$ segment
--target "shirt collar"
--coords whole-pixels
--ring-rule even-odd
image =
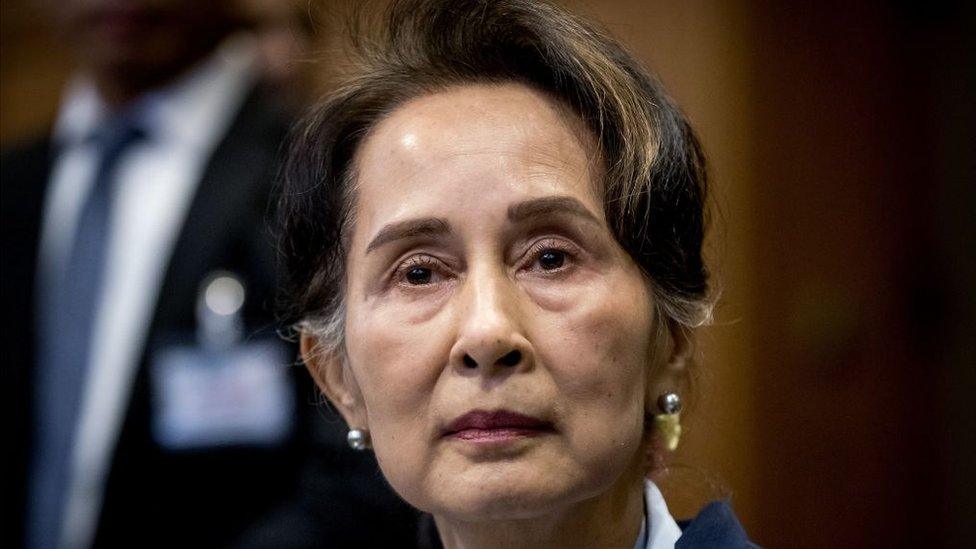
[[[663,496],[657,486],[651,480],[645,480],[644,499],[644,519],[642,523],[640,534],[635,545],[635,549],[672,549],[681,535],[681,530],[669,511]]]
[[[54,126],[54,142],[65,145],[80,144],[93,134],[108,115],[106,106],[100,97],[91,78],[87,75],[78,75],[70,81],[58,116]]]

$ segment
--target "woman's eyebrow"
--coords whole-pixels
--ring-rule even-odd
[[[601,225],[601,221],[578,200],[569,196],[552,196],[528,200],[508,207],[507,217],[510,221],[515,222],[523,221],[529,218],[560,213],[579,217],[596,224]]]
[[[441,218],[423,218],[419,219],[407,220],[385,225],[377,234],[368,245],[366,249],[366,254],[384,245],[397,240],[422,236],[438,236],[452,232],[449,223]]]

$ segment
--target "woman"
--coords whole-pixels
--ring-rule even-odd
[[[702,248],[706,183],[701,148],[686,122],[655,81],[614,40],[561,9],[538,1],[396,1],[377,32],[358,42],[358,69],[330,100],[319,106],[294,136],[280,210],[291,316],[300,331],[302,356],[316,382],[350,425],[350,445],[374,450],[385,478],[407,502],[432,515],[437,538],[446,547],[600,547],[747,546],[748,540],[724,504],[712,504],[682,533],[648,475],[659,454],[676,445],[693,329],[708,321],[711,308]]]

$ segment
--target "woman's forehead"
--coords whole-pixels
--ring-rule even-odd
[[[413,100],[400,107],[378,125],[365,141],[357,156],[357,217],[367,231],[370,225],[386,223],[414,215],[444,215],[447,208],[491,215],[493,208],[505,208],[513,202],[549,195],[573,195],[603,215],[594,183],[594,155],[582,125],[568,119],[566,111],[542,94],[521,84],[461,86]]]

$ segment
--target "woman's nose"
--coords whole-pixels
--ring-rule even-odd
[[[505,276],[475,276],[471,274],[466,281],[460,297],[463,301],[459,307],[457,340],[451,351],[450,362],[456,368],[464,372],[471,372],[475,370],[492,371],[498,370],[511,371],[528,368],[533,361],[531,346],[524,333],[519,308],[517,289]]]

